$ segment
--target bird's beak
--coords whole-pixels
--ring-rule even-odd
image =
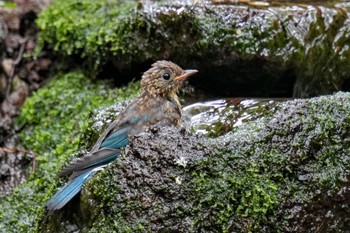
[[[199,72],[197,71],[199,70],[185,70],[183,74],[172,79],[175,81],[178,81],[188,78],[188,77],[193,75]]]

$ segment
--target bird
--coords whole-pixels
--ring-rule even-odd
[[[181,105],[177,93],[181,87],[185,79],[197,73],[197,70],[184,70],[171,61],[162,60],[153,63],[150,69],[143,73],[141,80],[141,88],[139,96],[134,99],[114,120],[101,135],[92,148],[87,154],[80,158],[78,158],[62,169],[58,176],[65,176],[70,175],[68,182],[55,193],[45,205],[49,215],[60,209],[68,203],[72,198],[78,194],[88,180],[92,178],[95,174],[117,158],[122,153],[122,149],[129,144],[130,137],[145,131],[149,128],[153,126],[163,127],[168,126],[181,127],[182,123],[181,116]]]

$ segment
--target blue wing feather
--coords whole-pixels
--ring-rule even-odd
[[[83,169],[88,169],[86,168],[94,167],[100,165],[101,165],[101,166],[109,163],[115,160],[120,154],[121,153],[117,153],[112,155],[111,155],[105,158],[95,162],[96,163],[92,163],[87,166],[83,167]]]
[[[102,148],[107,147],[105,148],[118,149],[124,147],[129,143],[128,139],[128,135],[129,127],[125,127],[125,128],[119,130],[112,133],[103,141],[100,147]]]

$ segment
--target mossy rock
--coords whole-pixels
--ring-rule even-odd
[[[21,145],[26,149],[35,152],[35,166],[28,166],[29,177],[26,181],[7,194],[1,194],[0,203],[2,210],[0,214],[0,232],[36,232],[37,220],[44,212],[43,207],[45,203],[61,183],[57,183],[57,175],[63,165],[69,161],[87,146],[87,142],[94,140],[94,136],[100,133],[91,127],[91,115],[98,115],[98,108],[133,97],[138,92],[138,84],[131,84],[127,87],[117,89],[113,89],[111,82],[103,81],[93,81],[85,76],[78,70],[62,75],[58,75],[49,83],[26,100],[17,122],[18,128],[23,128],[19,134]]]
[[[183,130],[169,128],[159,129],[155,128],[133,138],[123,155],[86,184],[80,196],[53,216],[41,218],[39,227],[40,231],[72,232],[79,229],[84,232],[250,232],[343,232],[349,229],[350,223],[349,213],[350,195],[348,182],[350,167],[349,153],[350,149],[350,94],[338,92],[338,94],[305,100],[296,100],[282,103],[272,110],[271,115],[251,121],[218,138],[207,139],[199,135],[195,136]]]
[[[314,6],[304,7],[294,7],[282,6],[265,9],[230,5],[214,5],[207,3],[188,4],[181,2],[164,1],[160,3],[137,4],[136,1],[86,0],[57,0],[46,11],[41,14],[37,22],[41,29],[40,38],[64,56],[79,57],[79,63],[85,64],[87,69],[101,72],[104,77],[112,73],[120,73],[117,78],[120,82],[134,78],[151,63],[160,59],[169,59],[183,66],[200,70],[199,77],[190,80],[193,84],[211,93],[230,96],[288,96],[303,97],[331,93],[335,90],[348,90],[350,69],[349,25],[347,8]]]

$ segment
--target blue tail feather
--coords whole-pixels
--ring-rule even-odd
[[[51,214],[56,210],[61,208],[66,204],[80,191],[82,187],[85,183],[88,180],[94,175],[97,170],[98,169],[91,169],[81,174],[77,177],[66,184],[47,202],[45,206],[46,206],[49,212],[47,213]]]

